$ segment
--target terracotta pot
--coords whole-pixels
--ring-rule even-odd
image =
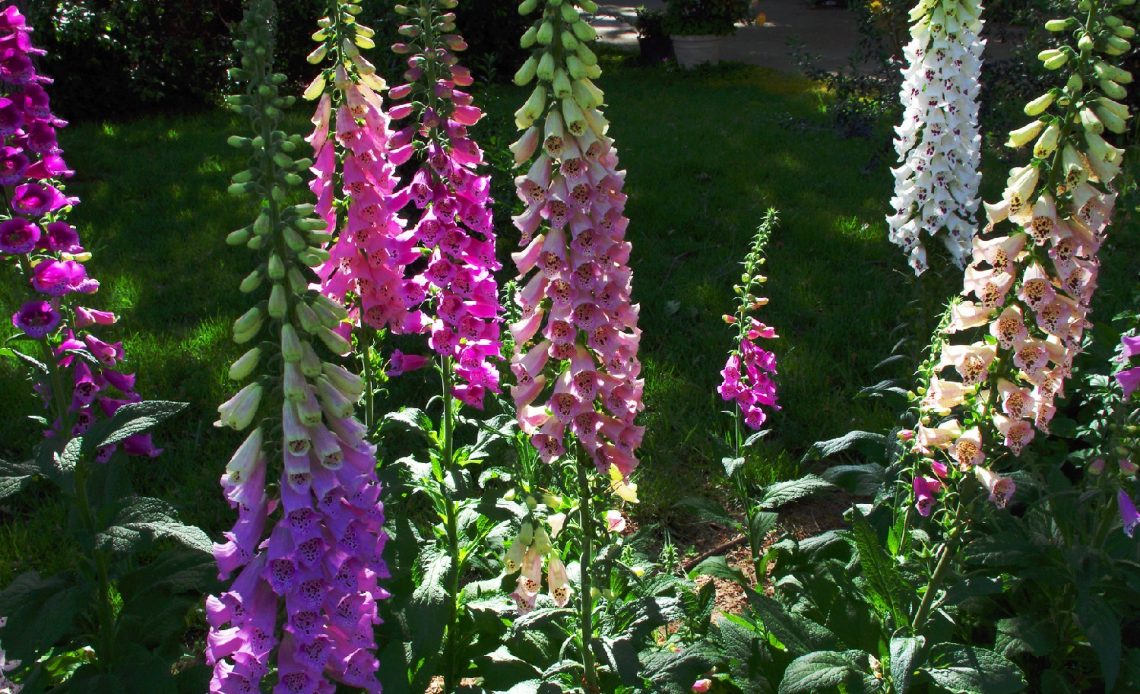
[[[683,68],[689,68],[706,63],[718,63],[720,59],[720,48],[723,37],[718,35],[673,35],[674,51],[679,65]]]

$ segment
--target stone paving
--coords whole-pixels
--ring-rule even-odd
[[[760,0],[757,6],[766,17],[763,25],[740,26],[734,35],[726,37],[721,47],[722,60],[746,63],[788,72],[798,72],[797,60],[789,49],[790,41],[800,44],[805,52],[817,58],[816,65],[831,72],[849,68],[859,40],[859,36],[854,13],[846,9],[808,0]],[[638,6],[660,10],[664,9],[664,0],[599,0],[599,11],[592,22],[604,42],[636,50],[637,36],[632,23]],[[987,60],[1009,57],[1017,42],[1017,32],[990,34],[986,51]]]

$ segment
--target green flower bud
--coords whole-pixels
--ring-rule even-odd
[[[529,522],[525,522],[520,525],[520,530],[517,542],[521,544],[525,547],[532,544],[534,532],[534,526]]]
[[[1092,109],[1086,107],[1079,112],[1079,115],[1083,129],[1089,132],[1102,133],[1104,130],[1104,126]]]
[[[311,334],[315,333],[321,326],[321,322],[315,311],[307,304],[303,301],[298,301],[293,308],[298,322],[302,330]]]
[[[298,254],[298,260],[308,267],[315,267],[320,265],[328,260],[329,254],[327,250],[319,248],[310,247]]]
[[[283,323],[281,331],[281,351],[283,359],[288,362],[300,362],[303,355],[303,350],[301,341],[296,331],[292,325],[288,323]]]
[[[1055,96],[1051,91],[1026,104],[1024,112],[1027,116],[1034,117],[1039,115],[1049,108],[1054,101]]]
[[[525,49],[530,48],[536,43],[538,27],[534,26],[530,26],[524,33],[520,39],[520,46]]]
[[[255,347],[245,353],[231,365],[228,374],[229,379],[235,381],[241,381],[247,378],[254,370],[258,364],[261,356],[261,348]]]
[[[554,58],[552,53],[544,53],[538,63],[536,73],[539,79],[548,82],[553,80],[555,72],[555,67]]]
[[[285,317],[288,308],[287,293],[283,285],[278,283],[274,283],[271,290],[267,311],[270,317],[277,319],[281,319]]]
[[[553,25],[548,21],[543,21],[539,27],[536,35],[536,39],[539,44],[545,46],[549,46],[553,39]]]
[[[317,331],[316,335],[332,353],[341,356],[346,356],[351,350],[351,345],[349,341],[327,328],[322,328]]]
[[[301,343],[303,352],[300,364],[300,369],[305,376],[309,378],[313,378],[321,374],[322,370],[322,361],[309,342],[305,341]]]
[[[1114,81],[1110,80],[1098,80],[1097,85],[1100,90],[1107,96],[1112,99],[1123,99],[1127,97],[1127,93],[1126,89]]]
[[[285,274],[285,266],[281,257],[275,253],[271,253],[267,265],[267,273],[270,278],[274,280],[279,280],[284,278]]]
[[[565,70],[558,68],[555,73],[552,85],[552,90],[556,98],[563,99],[570,98],[572,94],[570,79]]]
[[[294,252],[299,252],[308,247],[308,241],[299,234],[296,230],[291,227],[285,227],[282,232],[283,239],[287,247]]]
[[[295,265],[289,268],[286,277],[287,285],[293,294],[300,295],[307,291],[309,283],[305,276]]]
[[[1034,146],[1033,152],[1033,156],[1037,158],[1044,158],[1056,151],[1058,145],[1060,134],[1060,129],[1055,123],[1048,126],[1038,139]]]
[[[568,51],[576,49],[579,43],[571,31],[567,30],[563,30],[560,35],[560,44]]]
[[[592,51],[588,45],[580,42],[575,52],[578,58],[587,66],[597,65],[598,62],[596,54]]]
[[[1072,27],[1075,22],[1075,19],[1072,18],[1068,19],[1055,19],[1047,21],[1045,25],[1046,30],[1053,32],[1062,32]]]
[[[538,62],[532,54],[522,65],[515,74],[513,80],[516,85],[520,86],[524,86],[532,81],[536,74]]]
[[[251,235],[249,227],[245,227],[229,233],[226,238],[227,245],[234,246],[244,245],[249,240]]]
[[[563,21],[567,24],[572,25],[576,22],[580,21],[580,18],[576,8],[570,3],[565,3],[561,5],[561,16]]]
[[[596,30],[586,22],[582,21],[578,21],[571,25],[571,28],[576,37],[581,41],[586,42],[593,41],[597,36]]]
[[[1109,55],[1116,56],[1126,54],[1131,48],[1131,44],[1126,40],[1116,35],[1112,35],[1105,38],[1105,47],[1103,52]]]
[[[526,15],[532,13],[537,8],[538,0],[523,0],[520,4],[518,10],[520,15]]]
[[[1034,138],[1041,132],[1044,127],[1044,122],[1040,120],[1036,120],[1018,129],[1014,130],[1009,133],[1009,138],[1005,144],[1006,147],[1017,148],[1023,146]]]
[[[233,323],[233,331],[235,342],[241,343],[246,342],[253,338],[263,325],[264,315],[261,307],[255,306],[248,310]],[[246,339],[237,339],[243,335]]]
[[[250,293],[256,290],[261,284],[263,279],[263,275],[259,269],[255,269],[243,279],[239,286],[239,291],[243,293]]]

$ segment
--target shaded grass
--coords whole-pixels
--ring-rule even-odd
[[[769,206],[779,209],[782,220],[769,245],[767,323],[777,327],[782,410],[770,420],[773,432],[752,467],[758,479],[793,476],[800,456],[812,442],[856,429],[886,430],[897,414],[887,402],[856,398],[859,388],[887,377],[907,377],[913,363],[875,370],[900,334],[925,337],[944,298],[961,285],[955,271],[915,284],[899,251],[887,242],[884,216],[891,191],[889,129],[884,123],[871,139],[844,139],[831,128],[811,84],[757,68],[728,66],[689,73],[618,66],[601,79],[627,179],[635,299],[640,303],[647,429],[640,480],[643,513],[668,521],[674,500],[709,488],[719,480],[722,434],[731,426],[715,390],[733,335],[719,317],[731,309],[732,287],[755,228]],[[80,173],[70,188],[84,200],[72,217],[95,255],[89,268],[104,284],[96,303],[123,315],[114,335],[123,340],[144,397],[189,401],[190,409],[158,437],[168,451],[156,461],[130,461],[140,492],[171,499],[189,520],[217,537],[233,520],[218,491],[217,478],[239,438],[212,427],[216,405],[233,392],[224,371],[241,350],[228,339],[229,325],[246,305],[235,289],[251,265],[249,252],[224,246],[224,235],[252,219],[251,206],[225,195],[228,176],[243,164],[224,139],[244,126],[222,113],[71,127],[62,136],[69,161]],[[27,568],[53,571],[64,558],[52,550],[66,511],[42,490],[0,510],[0,584]],[[6,364],[0,367],[0,448],[5,455],[26,454],[38,433],[22,417],[36,407],[20,374]],[[1106,317],[1125,305],[1134,276],[1126,261],[1140,250],[1128,224],[1107,248],[1098,315]],[[506,161],[503,151],[514,135],[511,113],[525,97],[524,90],[495,86],[481,96],[490,116],[475,131],[494,162]],[[987,200],[1002,188],[1004,163],[987,159]],[[505,214],[498,215],[503,254],[515,248],[518,237]],[[510,177],[503,175],[495,185],[501,213],[512,207]],[[907,327],[911,300],[924,309],[923,326]],[[307,114],[297,112],[290,125],[303,131]]]

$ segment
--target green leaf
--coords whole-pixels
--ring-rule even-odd
[[[14,495],[32,483],[39,474],[39,469],[34,461],[12,462],[0,459],[0,500]]]
[[[767,536],[776,526],[779,515],[773,512],[755,510],[747,516],[747,527],[750,545],[753,550],[759,552]]]
[[[201,528],[184,524],[177,520],[175,508],[163,500],[147,497],[135,497],[128,501],[128,505],[119,511],[112,523],[96,536],[97,547],[123,553],[131,552],[144,543],[162,539],[171,539],[188,548],[211,555],[213,543]]]
[[[6,347],[0,349],[0,356],[16,359],[21,362],[30,367],[39,374],[46,375],[50,373],[46,365],[38,360],[26,354],[12,348]]]
[[[815,474],[809,474],[799,479],[774,483],[764,489],[757,505],[764,509],[776,509],[786,504],[812,496],[821,492],[834,490],[835,486]]]
[[[682,648],[676,652],[655,647],[642,652],[643,668],[641,676],[649,681],[647,690],[656,694],[689,694],[693,682],[721,659],[719,651],[709,644],[698,642]]]
[[[957,644],[942,643],[932,647],[927,666],[922,669],[942,688],[950,692],[970,694],[1010,694],[1024,690],[1026,683],[1020,670],[1008,659],[990,650]]]
[[[732,529],[740,529],[740,523],[729,515],[727,511],[719,504],[707,498],[691,496],[683,498],[675,503],[676,507],[690,510],[703,520],[713,522]]]
[[[0,614],[8,618],[6,626],[0,629],[0,639],[8,658],[31,663],[48,648],[62,643],[66,637],[72,635],[76,620],[87,605],[93,588],[90,584],[75,582],[78,577],[70,573],[59,574],[45,579],[35,572],[28,572],[20,575],[0,593]]]
[[[736,472],[744,466],[745,462],[745,458],[741,457],[723,457],[721,461],[723,467],[725,471],[726,476],[731,479]]]
[[[1097,656],[1105,683],[1106,691],[1112,691],[1120,672],[1121,662],[1121,619],[1104,599],[1098,596],[1077,600],[1077,620]]]
[[[131,436],[147,432],[162,422],[180,413],[187,407],[188,403],[165,401],[146,401],[135,403],[129,403],[120,407],[110,419],[97,422],[86,433],[83,438],[82,453],[91,455],[100,447],[118,443]]]
[[[856,430],[849,432],[842,437],[816,442],[810,447],[803,457],[802,462],[808,462],[833,456],[854,448],[868,457],[875,457],[881,455],[888,441],[884,434]]]
[[[995,638],[995,650],[1007,657],[1029,654],[1039,657],[1046,657],[1057,644],[1048,620],[1026,616],[998,620]]]
[[[742,447],[747,449],[753,446],[763,438],[767,436],[771,433],[771,429],[767,429],[759,431],[750,434],[743,443]]]
[[[822,478],[836,485],[857,496],[872,496],[880,489],[885,479],[886,469],[875,462],[855,465],[838,465],[832,466],[822,472]]]
[[[540,682],[541,672],[530,663],[512,654],[506,646],[501,645],[495,650],[481,657],[479,670],[484,676],[484,686],[496,691],[510,690],[522,683],[529,682]],[[519,691],[538,691],[531,688]]]
[[[815,693],[829,688],[856,681],[864,671],[868,670],[868,654],[857,650],[841,651],[817,651],[799,657],[790,663],[786,669],[778,690],[779,694]]]
[[[744,587],[750,587],[750,583],[746,577],[740,569],[728,565],[726,557],[722,556],[713,556],[705,559],[695,566],[689,573],[690,578],[703,575],[732,581]]]
[[[890,646],[890,676],[896,694],[905,694],[909,689],[915,671],[919,664],[919,656],[924,644],[924,638],[920,636],[916,637],[897,636],[891,639]]]
[[[447,581],[452,565],[452,558],[445,552],[440,551],[433,545],[427,545],[418,558],[423,573],[414,591],[406,616],[411,633],[413,652],[417,658],[432,658],[436,656],[446,627],[449,601],[453,599],[446,586]]]
[[[429,437],[433,430],[433,424],[431,419],[422,409],[405,407],[397,411],[385,414],[381,424],[381,431],[390,426],[394,426]]]
[[[797,655],[834,648],[839,645],[837,637],[827,628],[800,614],[788,612],[778,601],[763,594],[746,588],[745,592],[751,607],[765,629],[783,644],[787,651],[793,655]]]
[[[856,508],[853,513],[853,535],[867,587],[874,604],[884,616],[892,617],[896,626],[902,626],[909,623],[910,589],[902,578],[895,563],[879,543],[871,527]]]

